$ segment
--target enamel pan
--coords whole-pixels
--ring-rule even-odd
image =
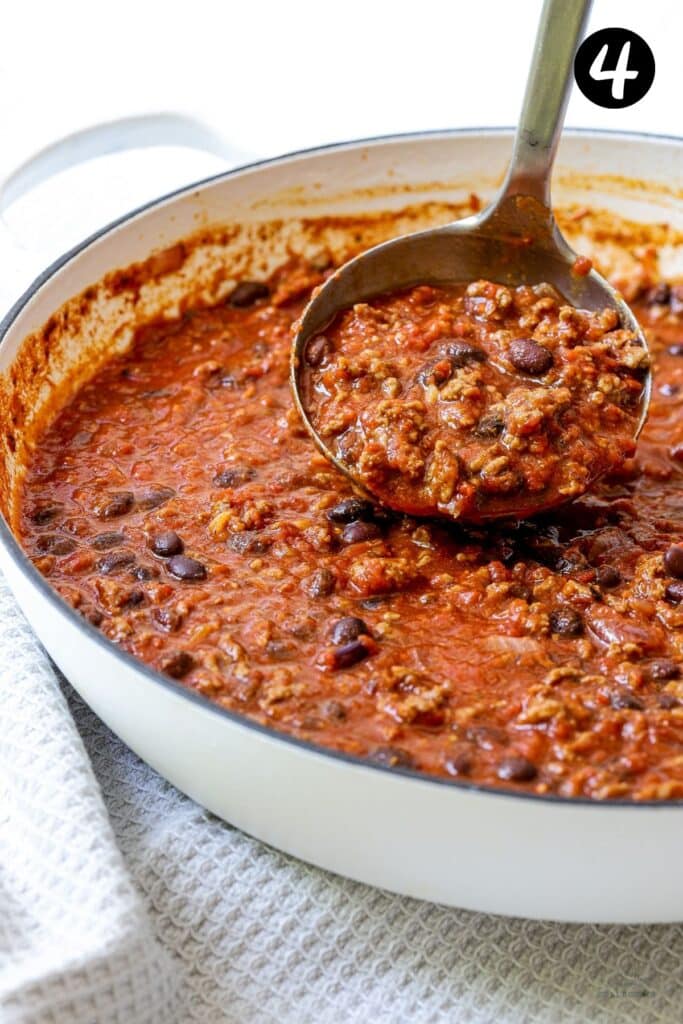
[[[24,555],[11,532],[11,501],[0,525],[0,564],[24,612],[52,658],[97,715],[141,757],[179,789],[223,819],[276,848],[341,875],[413,897],[485,912],[579,922],[663,922],[683,920],[683,806],[679,803],[592,802],[494,791],[370,764],[289,738],[213,705],[118,649],[57,596]],[[462,200],[472,191],[491,196],[511,152],[509,130],[471,130],[386,138],[327,147],[245,166],[159,199],[104,228],[45,270],[0,325],[0,370],[7,378],[25,337],[40,329],[67,300],[102,281],[113,271],[144,260],[202,228],[225,223],[243,224],[253,260],[277,262],[287,231],[259,233],[259,223],[280,218],[283,224],[322,215],[399,208],[427,198]],[[641,221],[683,226],[683,139],[568,130],[560,148],[555,189],[556,202],[585,204]],[[130,336],[132,318],[172,310],[185,291],[216,279],[216,267],[229,265],[231,239],[199,246],[188,269],[147,281],[134,310],[121,299],[97,299],[62,347],[59,363],[51,368],[53,380],[89,358],[91,367]],[[182,121],[157,117],[149,130],[135,121],[101,127],[43,153],[6,183],[5,202],[56,168],[86,155],[147,141],[154,132],[178,142]],[[196,129],[190,143],[215,147],[215,141]],[[3,444],[4,471],[13,477],[12,452]],[[38,408],[47,388],[31,399]],[[35,410],[25,411],[26,431]]]

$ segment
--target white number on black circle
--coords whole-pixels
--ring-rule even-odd
[[[612,80],[611,93],[614,100],[622,100],[624,96],[624,88],[626,80],[632,80],[637,78],[639,73],[637,70],[629,70],[628,66],[631,44],[628,40],[622,46],[616,66],[613,70],[606,70],[604,66],[608,51],[608,43],[603,45],[594,60],[589,71],[590,77],[597,81]]]

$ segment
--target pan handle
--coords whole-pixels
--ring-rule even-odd
[[[209,127],[192,116],[175,113],[156,113],[129,117],[95,125],[62,138],[36,153],[0,181],[0,265],[3,269],[0,285],[0,316],[29,284],[45,264],[46,256],[16,237],[5,216],[10,205],[53,176],[84,161],[126,150],[158,146],[179,146],[205,151],[224,160],[227,168],[250,161],[253,157],[228,143]]]
[[[87,160],[125,150],[158,146],[183,146],[203,150],[223,158],[232,165],[249,156],[228,143],[203,122],[189,115],[162,112],[154,114],[127,117],[95,125],[66,136],[39,151],[10,173],[0,184],[0,218],[11,204],[32,189],[54,175]]]

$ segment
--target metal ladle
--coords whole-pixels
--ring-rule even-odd
[[[616,309],[623,328],[636,332],[645,350],[648,344],[632,311],[610,284],[592,268],[587,274],[577,273],[577,256],[559,231],[550,205],[550,178],[571,87],[573,58],[591,6],[591,0],[545,0],[509,169],[498,198],[479,214],[440,227],[402,236],[368,250],[337,269],[310,301],[302,316],[292,347],[291,380],[296,407],[321,452],[362,490],[367,489],[322,441],[308,417],[300,389],[306,343],[327,327],[340,310],[379,294],[393,292],[421,283],[444,285],[486,279],[512,286],[548,282],[573,306],[593,311],[608,308]],[[651,393],[651,375],[648,371],[641,394],[641,414],[634,434],[637,438],[645,422]],[[525,516],[548,506],[528,507],[528,503],[517,511]]]

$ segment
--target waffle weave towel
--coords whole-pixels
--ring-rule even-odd
[[[679,1024],[683,1018],[683,926],[601,927],[528,922],[453,910],[401,898],[332,876],[282,855],[214,818],[161,779],[103,726],[55,670],[0,579],[0,1024],[344,1024],[632,1024]]]

